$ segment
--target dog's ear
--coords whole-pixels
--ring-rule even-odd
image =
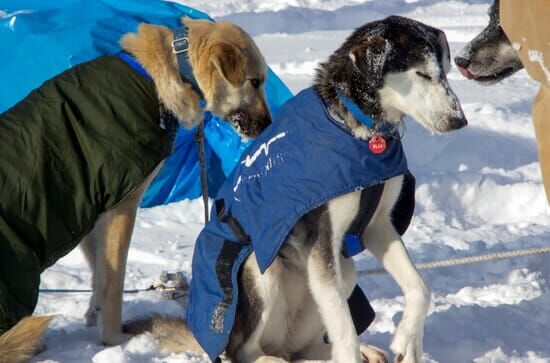
[[[373,35],[359,45],[355,47],[349,52],[349,56],[356,68],[370,78],[375,77],[379,79],[382,79],[383,69],[387,55],[390,49],[390,45],[381,35]]]
[[[232,44],[222,42],[217,44],[213,47],[213,51],[211,55],[211,62],[223,78],[233,85],[236,86],[240,86],[245,80],[245,74],[246,60],[242,51]]]

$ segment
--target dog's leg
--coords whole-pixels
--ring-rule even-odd
[[[139,199],[133,195],[113,209],[105,213],[105,224],[103,240],[98,244],[95,293],[100,326],[99,335],[103,343],[109,345],[117,345],[127,340],[132,336],[122,333],[121,316],[121,308],[126,262],[128,250],[135,219],[137,206]]]
[[[79,245],[86,259],[92,273],[91,282],[93,292],[90,300],[88,309],[85,315],[87,326],[96,326],[97,322],[97,312],[98,308],[97,301],[96,290],[97,281],[96,283],[97,275],[96,273],[97,269],[97,256],[96,254],[99,246],[98,239],[99,236],[103,236],[104,220],[103,216],[100,216],[91,232],[85,237],[83,239]]]
[[[266,363],[270,362],[277,363],[288,362],[284,359],[289,357],[284,352],[276,357],[271,355],[267,355],[262,348],[262,341],[273,347],[283,345],[286,336],[285,332],[287,328],[284,312],[284,300],[279,299],[280,289],[281,269],[283,268],[278,258],[274,261],[264,274],[260,274],[254,253],[245,262],[243,268],[241,277],[243,293],[252,294],[257,295],[249,300],[254,304],[250,306],[244,318],[255,324],[252,331],[245,341],[237,350],[236,355],[236,361],[244,363]],[[277,336],[269,336],[266,329],[269,323],[273,323],[281,324],[275,329],[269,329],[277,332]],[[278,303],[278,309],[274,308]]]
[[[289,363],[288,361],[282,358],[275,357],[271,356],[264,356],[266,355],[262,356],[253,361],[253,363]]]
[[[320,360],[325,361],[331,360],[331,354],[333,347],[333,343],[326,343],[323,336],[319,336],[314,343],[308,346],[300,352],[299,357],[307,361],[313,360],[314,361]],[[362,363],[386,363],[388,362],[386,353],[381,349],[372,345],[362,344],[360,346],[361,359]]]
[[[386,270],[396,281],[404,293],[405,303],[403,316],[398,326],[391,345],[392,350],[396,356],[396,361],[406,363],[420,363],[422,354],[422,344],[425,319],[430,305],[430,293],[422,278],[414,266],[399,235],[392,226],[391,222],[388,217],[385,221],[375,224],[367,229],[364,238],[366,248],[374,254],[383,265]]]
[[[354,192],[332,200],[328,204],[328,209],[320,215],[316,223],[317,233],[313,233],[314,239],[307,261],[307,271],[309,284],[313,298],[319,309],[319,313],[328,332],[329,338],[333,342],[331,358],[335,363],[361,363],[361,358],[358,339],[353,323],[347,301],[349,293],[344,276],[343,265],[341,253],[342,243],[342,237],[356,214],[358,209],[360,192]]]
[[[329,335],[330,340],[333,342],[331,356],[333,361],[337,363],[358,363],[362,361],[361,359],[358,340],[344,292],[340,288],[337,279],[337,274],[335,270],[335,257],[332,251],[330,242],[317,241],[313,246],[308,261],[308,275],[311,291]],[[329,236],[324,236],[324,238],[329,238]]]
[[[136,216],[137,209],[142,196],[151,181],[161,167],[160,164],[136,190],[114,208],[104,214],[105,219],[102,238],[98,244],[96,267],[95,292],[99,316],[99,333],[101,341],[108,345],[116,345],[128,340],[132,335],[122,333],[121,309],[127,256]]]
[[[324,328],[320,332],[305,349],[300,352],[299,357],[308,360],[330,360],[333,347],[332,348],[333,342],[327,343],[324,338]],[[387,356],[384,351],[374,346],[364,344],[360,344],[360,348],[361,358],[363,363],[387,363]],[[345,284],[346,296],[350,296],[352,291],[356,285],[356,273],[354,263],[350,260],[343,260],[341,265],[342,267],[342,273]],[[318,314],[315,310],[315,313],[306,314],[301,316],[311,322],[318,319]],[[309,309],[310,311],[314,309]]]

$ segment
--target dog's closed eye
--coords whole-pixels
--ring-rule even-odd
[[[429,81],[432,81],[432,77],[429,75],[425,73],[423,73],[419,71],[417,71],[416,74],[417,75],[422,78]]]
[[[253,87],[257,89],[258,88],[259,88],[261,84],[261,80],[256,78],[257,79],[250,79],[250,82]]]

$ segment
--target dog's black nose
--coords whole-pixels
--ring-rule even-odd
[[[466,58],[461,56],[456,56],[454,59],[456,65],[463,68],[468,68],[470,62],[469,59]]]
[[[466,118],[464,117],[454,117],[450,119],[448,124],[449,126],[449,131],[457,130],[467,126],[468,122]]]

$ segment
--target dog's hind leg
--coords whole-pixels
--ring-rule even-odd
[[[399,235],[395,230],[389,218],[388,218],[367,228],[364,238],[365,247],[374,254],[388,272],[396,281],[404,293],[405,303],[403,316],[394,335],[391,348],[396,356],[396,361],[404,363],[420,363],[422,354],[422,344],[425,319],[430,305],[430,293],[422,278],[414,266]]]
[[[244,263],[240,279],[240,284],[242,304],[246,301],[246,306],[239,316],[240,321],[234,326],[234,333],[245,334],[244,341],[236,348],[232,347],[233,343],[230,338],[230,345],[227,349],[231,356],[235,356],[235,361],[243,363],[285,363],[289,357],[289,352],[280,351],[277,347],[283,346],[286,336],[286,310],[284,300],[280,299],[281,288],[280,284],[282,265],[278,257],[262,275],[255,260],[255,254],[251,254]],[[277,352],[269,352],[273,355],[267,354],[262,347],[262,343],[266,344]]]

